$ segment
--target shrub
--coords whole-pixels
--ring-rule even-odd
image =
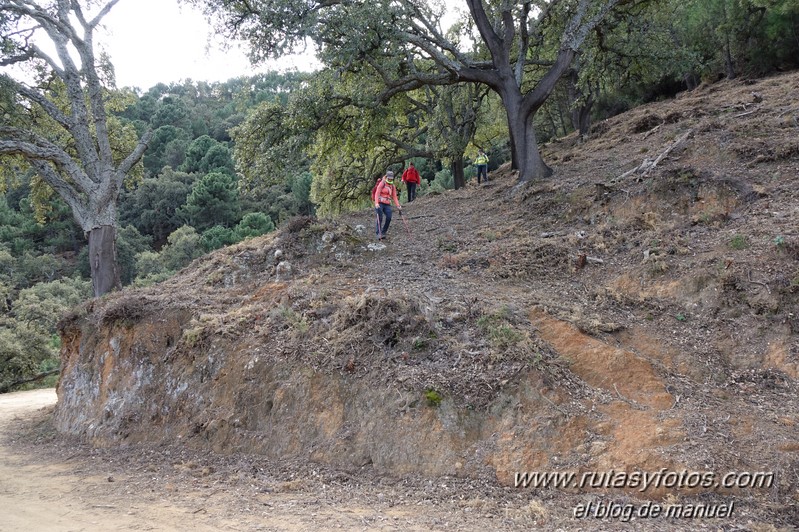
[[[200,244],[203,249],[208,252],[234,243],[238,241],[232,229],[226,228],[220,225],[215,225],[215,226],[203,232],[200,238]]]
[[[438,392],[433,389],[428,389],[425,393],[425,397],[429,406],[434,407],[439,407],[443,399],[443,398]]]
[[[91,282],[80,279],[65,278],[60,280],[44,283],[40,283],[32,287],[20,291],[18,298],[12,304],[13,313],[17,320],[37,328],[48,335],[54,334],[56,323],[61,315],[81,302],[91,297]]]
[[[245,215],[234,230],[234,234],[238,242],[248,238],[262,235],[275,230],[275,226],[271,218],[265,214],[260,212],[253,212]]]
[[[168,270],[176,271],[186,266],[194,259],[202,254],[199,244],[200,237],[192,226],[183,225],[167,237],[168,243],[160,252],[162,265]]]
[[[745,236],[741,235],[735,235],[729,242],[730,247],[736,250],[740,250],[744,249],[748,247],[748,242]]]

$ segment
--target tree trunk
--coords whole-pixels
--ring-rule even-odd
[[[579,132],[579,136],[582,140],[589,135],[591,126],[591,111],[593,104],[593,98],[589,96],[585,103],[578,106],[572,111],[572,119],[573,127]]]
[[[89,248],[89,258],[94,296],[98,297],[121,287],[120,276],[117,262],[115,237],[117,232],[113,225],[104,225],[95,228],[88,232]]]
[[[465,187],[464,168],[464,162],[462,157],[459,157],[452,162],[451,169],[453,177],[454,186],[456,190]]]
[[[683,75],[683,80],[688,91],[692,91],[699,86],[699,82],[696,75],[690,72]]]
[[[734,62],[732,57],[730,41],[728,36],[726,40],[726,45],[724,48],[724,52],[726,75],[728,80],[732,80],[737,77]]]
[[[574,130],[578,132],[580,139],[583,139],[589,135],[591,123],[591,112],[594,102],[594,92],[590,86],[587,95],[579,86],[579,71],[575,68],[569,72],[567,79],[567,89],[569,101],[571,123]]]
[[[554,174],[553,170],[545,164],[540,154],[534,129],[534,117],[554,89],[559,78],[565,73],[574,57],[574,50],[566,48],[561,49],[554,64],[532,91],[523,95],[515,80],[509,76],[502,76],[494,88],[499,94],[504,106],[508,123],[512,158],[512,168],[517,169],[519,182],[548,178]]]
[[[512,108],[506,104],[511,142],[512,154],[517,164],[516,168],[519,172],[519,181],[528,181],[547,178],[554,173],[552,169],[544,163],[539,150],[533,124],[534,113],[529,113],[525,117],[519,108]]]

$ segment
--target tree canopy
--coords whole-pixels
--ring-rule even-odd
[[[109,118],[108,111],[114,100],[106,87],[113,84],[112,71],[102,58],[95,57],[94,31],[118,0],[107,2],[92,16],[77,1],[59,0],[45,7],[28,0],[0,1],[0,23],[3,34],[0,61],[2,65],[23,64],[47,66],[33,84],[0,73],[0,84],[15,92],[19,103],[29,111],[25,117],[0,125],[0,157],[10,156],[31,166],[40,178],[69,205],[77,222],[89,236],[94,295],[100,295],[119,286],[114,237],[117,220],[116,199],[125,178],[144,153],[150,134],[146,133],[135,143],[133,128],[114,129],[115,122]],[[54,57],[45,52],[33,37],[40,34],[47,36],[55,51]]]
[[[611,0],[489,2],[484,0],[463,0],[469,12],[469,21],[455,33],[449,33],[440,24],[442,7],[411,0],[367,2],[338,2],[294,0],[263,2],[216,0],[190,0],[203,6],[223,32],[249,41],[253,60],[284,54],[311,38],[325,64],[338,70],[366,70],[382,82],[385,88],[380,97],[385,101],[393,95],[428,85],[450,85],[466,82],[484,84],[498,94],[506,111],[513,163],[522,181],[549,176],[551,172],[540,156],[533,126],[534,115],[554,89],[556,83],[566,71],[588,35],[620,1]]]

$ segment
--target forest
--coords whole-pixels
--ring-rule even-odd
[[[573,134],[586,139],[599,122],[645,103],[662,100],[725,79],[756,79],[799,68],[799,0],[694,0],[582,2],[465,0],[462,14],[451,28],[438,28],[436,5],[418,1],[321,3],[311,18],[293,1],[274,2],[275,12],[234,1],[192,0],[214,19],[220,33],[249,41],[253,61],[275,56],[311,40],[324,66],[319,72],[274,72],[213,83],[191,81],[157,85],[144,91],[115,85],[112,60],[90,49],[91,39],[76,40],[84,64],[71,70],[68,59],[42,58],[28,47],[28,37],[37,26],[56,36],[75,36],[63,20],[76,20],[89,32],[100,19],[66,15],[84,2],[53,1],[52,13],[26,0],[0,0],[0,323],[0,392],[53,383],[59,366],[58,317],[81,302],[109,291],[92,284],[100,275],[90,240],[97,227],[111,226],[115,271],[109,287],[146,286],[161,282],[209,251],[273,231],[299,216],[329,217],[367,207],[372,183],[390,167],[398,174],[412,160],[422,175],[421,196],[462,187],[476,174],[471,163],[480,148],[489,153],[491,170],[509,162],[523,180],[558,179],[557,167],[538,156],[538,146]],[[119,171],[117,187],[103,196],[108,212],[87,222],[94,187],[81,188],[83,176],[107,154],[110,167]],[[24,79],[5,67],[26,64]],[[85,117],[75,110],[89,100]],[[85,125],[87,138],[74,132]]]

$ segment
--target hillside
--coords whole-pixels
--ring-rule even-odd
[[[62,372],[54,421],[57,429],[103,446],[168,445],[320,465],[347,475],[461,479],[507,494],[517,471],[625,471],[774,472],[776,481],[770,489],[666,489],[606,488],[512,490],[513,509],[525,508],[525,523],[545,527],[588,527],[601,522],[574,522],[568,509],[592,501],[738,502],[732,518],[703,520],[710,526],[749,524],[787,528],[799,522],[799,304],[799,103],[795,98],[799,72],[753,82],[739,81],[707,85],[669,101],[643,106],[596,125],[591,139],[565,138],[543,147],[544,158],[557,172],[550,180],[519,186],[506,166],[490,174],[491,183],[424,197],[404,207],[405,223],[396,215],[385,246],[375,244],[371,211],[330,219],[296,219],[281,231],[212,253],[162,284],[98,298],[62,321]],[[675,522],[652,520],[651,527],[675,528]],[[531,513],[532,500],[545,509]]]

